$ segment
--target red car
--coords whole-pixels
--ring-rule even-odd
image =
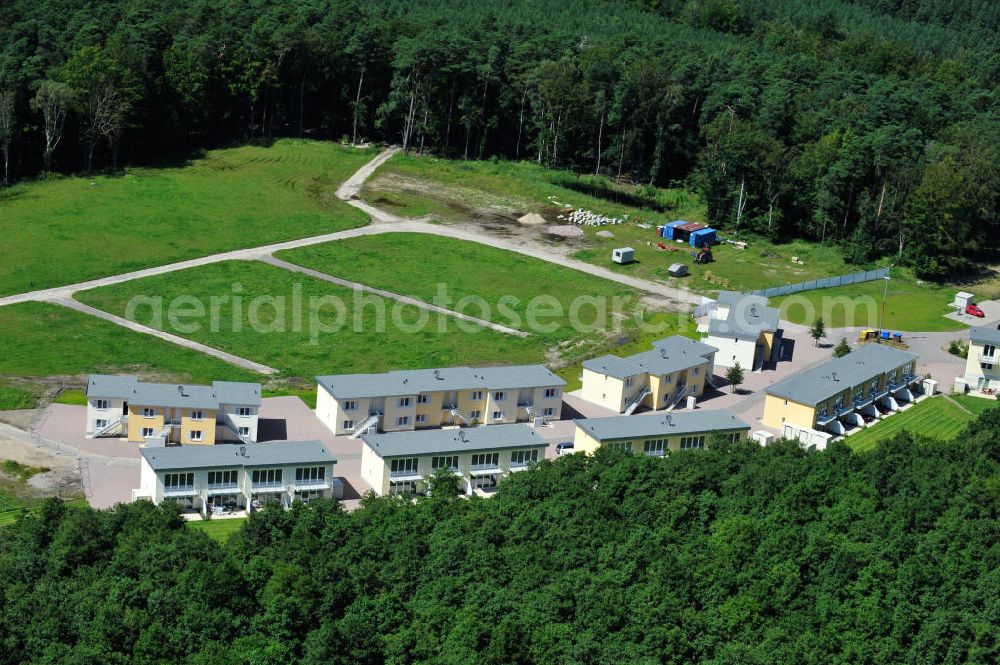
[[[965,310],[967,314],[977,317],[984,318],[985,314],[979,306],[975,304],[968,304]]]

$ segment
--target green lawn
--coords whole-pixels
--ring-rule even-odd
[[[57,305],[33,302],[0,307],[0,374],[21,376],[78,375],[94,372],[118,373],[133,372],[200,382],[215,380],[261,381],[261,375],[240,369],[216,359],[143,334],[133,332],[97,318]]]
[[[977,416],[985,412],[998,406],[998,401],[965,394],[953,394],[950,397],[962,406],[973,413]]]
[[[36,404],[39,396],[37,392],[20,387],[0,384],[0,410],[25,409],[33,408]]]
[[[376,153],[375,149],[357,149],[324,142],[282,140],[269,147],[248,146],[208,152],[205,156],[179,168],[130,168],[120,175],[60,179],[20,186],[0,198],[0,295],[24,292],[196,257],[230,249],[253,246],[365,225],[367,216],[335,198],[335,188]]]
[[[86,392],[81,389],[69,389],[67,390],[63,390],[54,401],[55,403],[80,406],[87,406],[87,401]]]
[[[352,291],[306,276],[257,262],[227,262],[78,293],[82,302],[124,316],[127,302],[135,296],[158,295],[167,303],[180,296],[195,297],[209,311],[212,297],[233,296],[236,287],[242,298],[239,315],[235,314],[232,299],[218,306],[218,324],[213,331],[209,316],[196,322],[199,329],[186,332],[171,327],[165,315],[159,325],[184,336],[269,365],[295,377],[311,377],[318,373],[378,372],[399,369],[467,364],[538,362],[544,359],[544,341],[537,338],[523,339],[474,326],[474,332],[463,332],[451,317],[439,317],[410,306],[397,306],[396,302],[365,294],[362,306],[357,308]],[[311,324],[311,299],[334,296],[342,308],[330,302],[318,308],[316,319],[324,328]],[[276,298],[285,303],[281,317],[270,304],[257,308],[251,303],[260,296]],[[149,308],[138,308],[133,317],[142,324],[152,324]],[[295,315],[296,292],[302,303],[302,319]],[[382,332],[377,327],[380,310],[386,312]],[[257,312],[256,327],[250,324],[250,312]],[[417,324],[426,316],[426,324],[417,331]]]
[[[878,327],[886,283],[882,279],[850,286],[810,291],[772,299],[771,304],[782,309],[782,318],[796,323],[811,324],[816,316],[822,316],[827,327],[865,326]],[[908,269],[894,268],[885,300],[884,327],[903,331],[940,332],[965,330],[968,326],[943,316],[951,309],[948,305],[954,298],[955,288],[918,281]]]
[[[970,422],[976,417],[943,396],[938,396],[923,401],[902,412],[893,415],[880,422],[846,438],[846,442],[854,451],[863,451],[872,449],[881,441],[890,438],[904,430],[930,437],[946,440],[954,437]]]
[[[204,533],[214,540],[220,543],[224,543],[235,533],[241,529],[247,518],[233,518],[218,519],[195,521],[190,521],[186,523],[191,528]]]
[[[354,238],[279,253],[280,258],[333,275],[431,302],[441,293],[447,293],[448,301],[439,303],[451,309],[458,303],[480,300],[488,304],[488,313],[473,303],[463,310],[472,315],[559,340],[580,335],[571,325],[570,311],[575,300],[579,309],[579,322],[589,324],[597,320],[594,306],[581,304],[592,298],[604,304],[607,314],[600,318],[600,326],[609,328],[614,320],[612,312],[616,296],[625,305],[621,310],[631,313],[639,301],[637,292],[614,282],[600,279],[552,263],[472,242],[427,235],[399,233]],[[556,330],[546,334],[532,328],[526,316],[530,301],[537,296],[553,297],[560,305],[565,315],[551,319],[559,325]],[[502,310],[498,306],[505,297],[510,307]]]

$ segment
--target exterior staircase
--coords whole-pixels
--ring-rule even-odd
[[[651,390],[649,388],[645,388],[631,398],[626,403],[626,408],[622,415],[632,415],[644,399],[651,394]]]
[[[691,386],[683,386],[678,392],[677,396],[674,400],[666,410],[666,414],[672,412],[678,405],[683,400],[692,392]]]
[[[372,414],[359,426],[354,429],[353,433],[349,435],[349,438],[356,439],[362,435],[370,432],[374,428],[376,431],[381,418],[381,412],[377,412]]]
[[[127,416],[121,416],[111,421],[104,427],[94,432],[93,437],[109,437],[116,436],[125,432],[127,420]]]
[[[251,443],[251,438],[249,434],[245,435],[241,434],[238,427],[232,422],[228,414],[226,414],[223,420],[224,425],[232,432],[235,434],[239,441],[245,444]]]
[[[449,412],[452,417],[456,420],[460,420],[467,425],[471,424],[470,420],[461,412],[456,408],[452,407]]]

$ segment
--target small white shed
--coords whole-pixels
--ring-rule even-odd
[[[971,304],[974,297],[973,294],[965,292],[956,293],[954,302],[952,303],[952,307],[959,308],[964,311],[967,305]]]
[[[631,247],[613,248],[612,261],[618,264],[627,264],[634,261],[634,249]]]

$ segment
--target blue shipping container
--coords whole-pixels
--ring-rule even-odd
[[[691,233],[689,241],[691,246],[698,248],[703,247],[707,242],[710,246],[715,243],[716,239],[716,231],[712,228],[704,228]]]

